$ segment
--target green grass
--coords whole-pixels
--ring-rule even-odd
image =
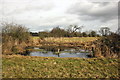
[[[33,57],[27,56],[13,55],[5,56],[4,54],[2,62],[3,72],[2,77],[5,78],[108,78],[112,77],[113,78],[117,78],[119,77],[118,72],[118,59],[106,58],[94,58],[90,59],[76,58],[62,58],[44,57]]]

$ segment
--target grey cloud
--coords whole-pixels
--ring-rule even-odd
[[[73,14],[74,14],[78,15],[80,19],[85,20],[99,20],[103,22],[108,21],[113,19],[117,19],[117,17],[118,13],[117,15],[118,10],[117,3],[113,2],[112,3],[108,2],[94,2],[84,5],[86,3],[77,3],[71,7],[68,11],[68,13]]]
[[[91,2],[91,3],[95,4],[99,4],[97,5],[104,7],[102,6],[106,6],[110,4],[110,2]]]
[[[8,16],[6,15],[11,15],[24,14],[22,13],[33,11],[34,12],[35,11],[39,12],[37,11],[48,11],[54,8],[54,4],[40,4],[34,5],[30,4],[32,5],[26,5],[26,3],[23,7],[19,7],[20,5],[19,6],[17,5],[14,6],[14,9],[10,9],[10,10],[6,8],[4,11],[6,13],[4,15]],[[13,5],[12,4],[12,6],[13,6]],[[16,8],[15,9],[15,7],[16,7]]]
[[[37,0],[35,1],[31,0],[27,0],[27,2],[25,2],[18,0],[14,0],[17,2],[12,2],[8,0],[9,2],[6,3],[2,6],[0,6],[0,11],[4,9],[4,15],[1,14],[3,13],[0,13],[1,18],[3,16],[4,18],[4,20],[6,20],[10,22],[12,22],[12,21],[16,23],[25,25],[26,27],[30,28],[30,31],[48,30],[53,28],[54,27],[59,26],[63,26],[64,28],[69,25],[73,24],[80,25],[85,25],[85,30],[92,29],[98,29],[98,26],[106,26],[106,25],[110,26],[114,28],[114,27],[113,23],[117,25],[116,20],[114,21],[111,20],[116,19],[117,15],[117,5],[115,5],[119,3],[115,3],[105,2],[106,3],[100,2],[78,2],[81,0],[70,0],[73,2],[71,2],[68,0],[56,1],[58,0]],[[75,1],[77,2],[74,2]],[[3,7],[5,8],[2,8]]]

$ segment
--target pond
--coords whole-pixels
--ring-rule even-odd
[[[57,52],[49,51],[47,51],[43,49],[37,48],[33,48],[36,50],[34,51],[29,52],[29,56],[35,56],[48,57],[75,57],[86,58],[90,58],[92,54],[92,53],[86,50],[85,52],[85,50],[81,50],[69,49],[65,49],[61,51]]]

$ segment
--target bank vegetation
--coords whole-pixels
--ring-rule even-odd
[[[119,52],[120,50],[120,35],[109,31],[111,30],[107,27],[104,27],[99,30],[99,31],[101,34],[101,35],[95,32],[97,31],[90,31],[89,33],[85,32],[81,32],[83,26],[79,26],[73,25],[69,27],[66,29],[62,29],[58,27],[53,28],[52,30],[48,32],[44,32],[34,33],[30,32],[25,26],[17,24],[11,23],[3,23],[2,26],[2,53],[5,54],[17,54],[25,52],[27,47],[32,47],[37,46],[45,48],[63,48],[67,47],[76,48],[87,49],[92,51],[94,55],[92,56],[97,57],[111,57],[118,58],[120,54]]]

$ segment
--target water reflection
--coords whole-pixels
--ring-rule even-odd
[[[60,51],[60,53],[49,51],[34,51],[30,52],[30,54],[28,55],[32,56],[36,56],[49,57],[78,57],[83,58],[87,58],[89,57],[87,56],[92,54],[87,52],[88,53],[82,53],[79,51],[74,50],[76,49],[65,49],[64,51]],[[39,48],[35,48],[33,49],[37,49]],[[85,51],[83,50],[82,50],[83,52]]]

